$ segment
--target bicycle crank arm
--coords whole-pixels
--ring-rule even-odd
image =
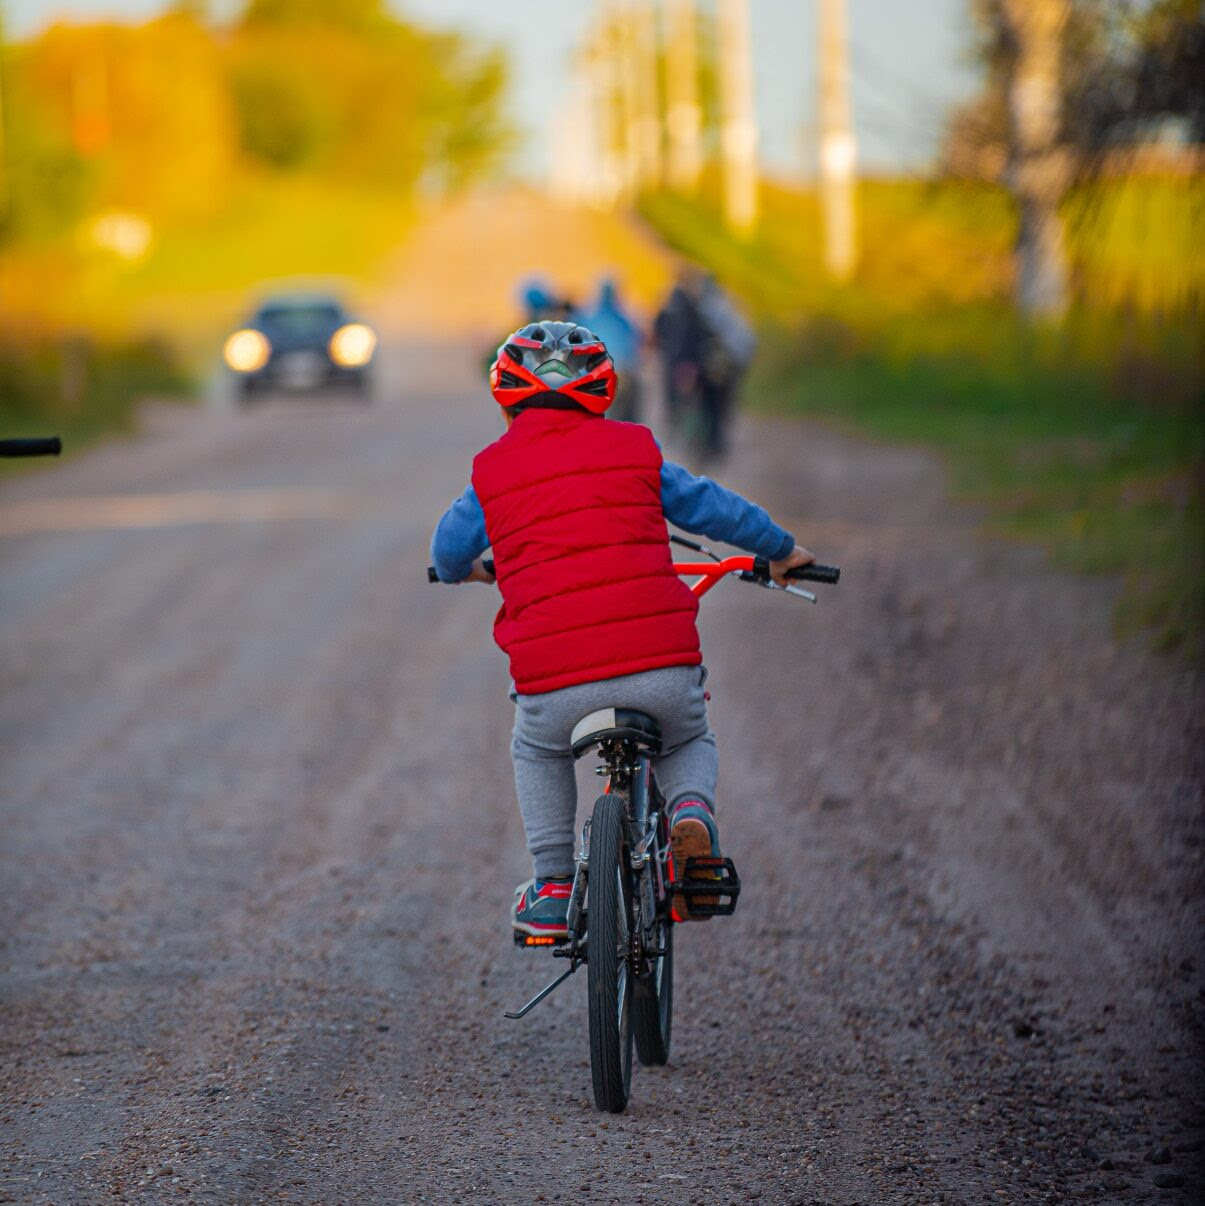
[[[517,1011],[505,1011],[504,1016],[509,1019],[518,1020],[522,1018],[547,997],[581,966],[580,962],[574,961],[567,970],[547,985],[530,1000]]]

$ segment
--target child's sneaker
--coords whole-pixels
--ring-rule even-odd
[[[670,841],[676,879],[685,878],[687,859],[707,856],[720,857],[717,823],[711,810],[703,801],[686,799],[675,804],[670,816]],[[672,901],[672,911],[676,920],[710,920],[709,916],[693,917],[682,894],[674,894]],[[719,897],[698,897],[697,904],[704,906],[716,905]],[[705,873],[719,879],[718,873]]]
[[[571,880],[546,880],[532,879],[516,887],[516,897],[512,912],[512,925],[516,931],[535,937],[568,938],[567,913],[572,884]]]

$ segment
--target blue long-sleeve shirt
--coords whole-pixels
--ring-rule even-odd
[[[784,559],[796,545],[793,536],[771,520],[765,509],[706,477],[696,476],[677,464],[663,461],[660,475],[662,504],[666,520],[685,531],[727,543],[772,560]],[[473,562],[490,546],[484,512],[471,483],[439,520],[431,541],[431,559],[442,582],[462,581],[471,571]]]

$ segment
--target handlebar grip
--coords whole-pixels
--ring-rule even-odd
[[[62,448],[60,437],[46,437],[19,438],[0,440],[0,457],[58,456]]]
[[[840,567],[814,564],[796,567],[787,571],[786,578],[793,580],[804,580],[830,584],[838,584],[841,572]]]
[[[438,583],[442,580],[440,580],[434,566],[427,566],[427,579],[429,583]],[[495,563],[493,559],[487,557],[482,563],[484,569],[492,575],[496,576],[495,567]]]

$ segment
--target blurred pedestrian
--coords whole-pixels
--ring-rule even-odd
[[[681,271],[674,287],[655,319],[653,331],[657,349],[662,363],[668,422],[674,432],[684,430],[697,415],[701,361],[708,335],[699,306],[703,282],[701,273],[693,265],[687,265]]]
[[[543,277],[530,277],[521,283],[518,293],[520,308],[525,323],[544,321],[566,321],[580,324],[584,321],[580,309],[569,295],[559,294]]]
[[[698,308],[706,333],[699,378],[699,405],[702,419],[701,448],[704,458],[714,461],[726,455],[728,446],[728,428],[740,386],[756,351],[756,337],[750,325],[712,275],[703,278],[698,300]]]
[[[547,283],[541,278],[532,278],[523,282],[519,291],[519,300],[525,323],[535,322],[556,317],[555,309],[558,303]]]
[[[616,397],[611,409],[612,417],[621,421],[639,422],[641,418],[640,362],[643,339],[642,331],[622,306],[614,280],[605,277],[600,284],[598,298],[594,309],[582,320],[584,325],[596,332],[605,344],[615,365],[618,377]]]

